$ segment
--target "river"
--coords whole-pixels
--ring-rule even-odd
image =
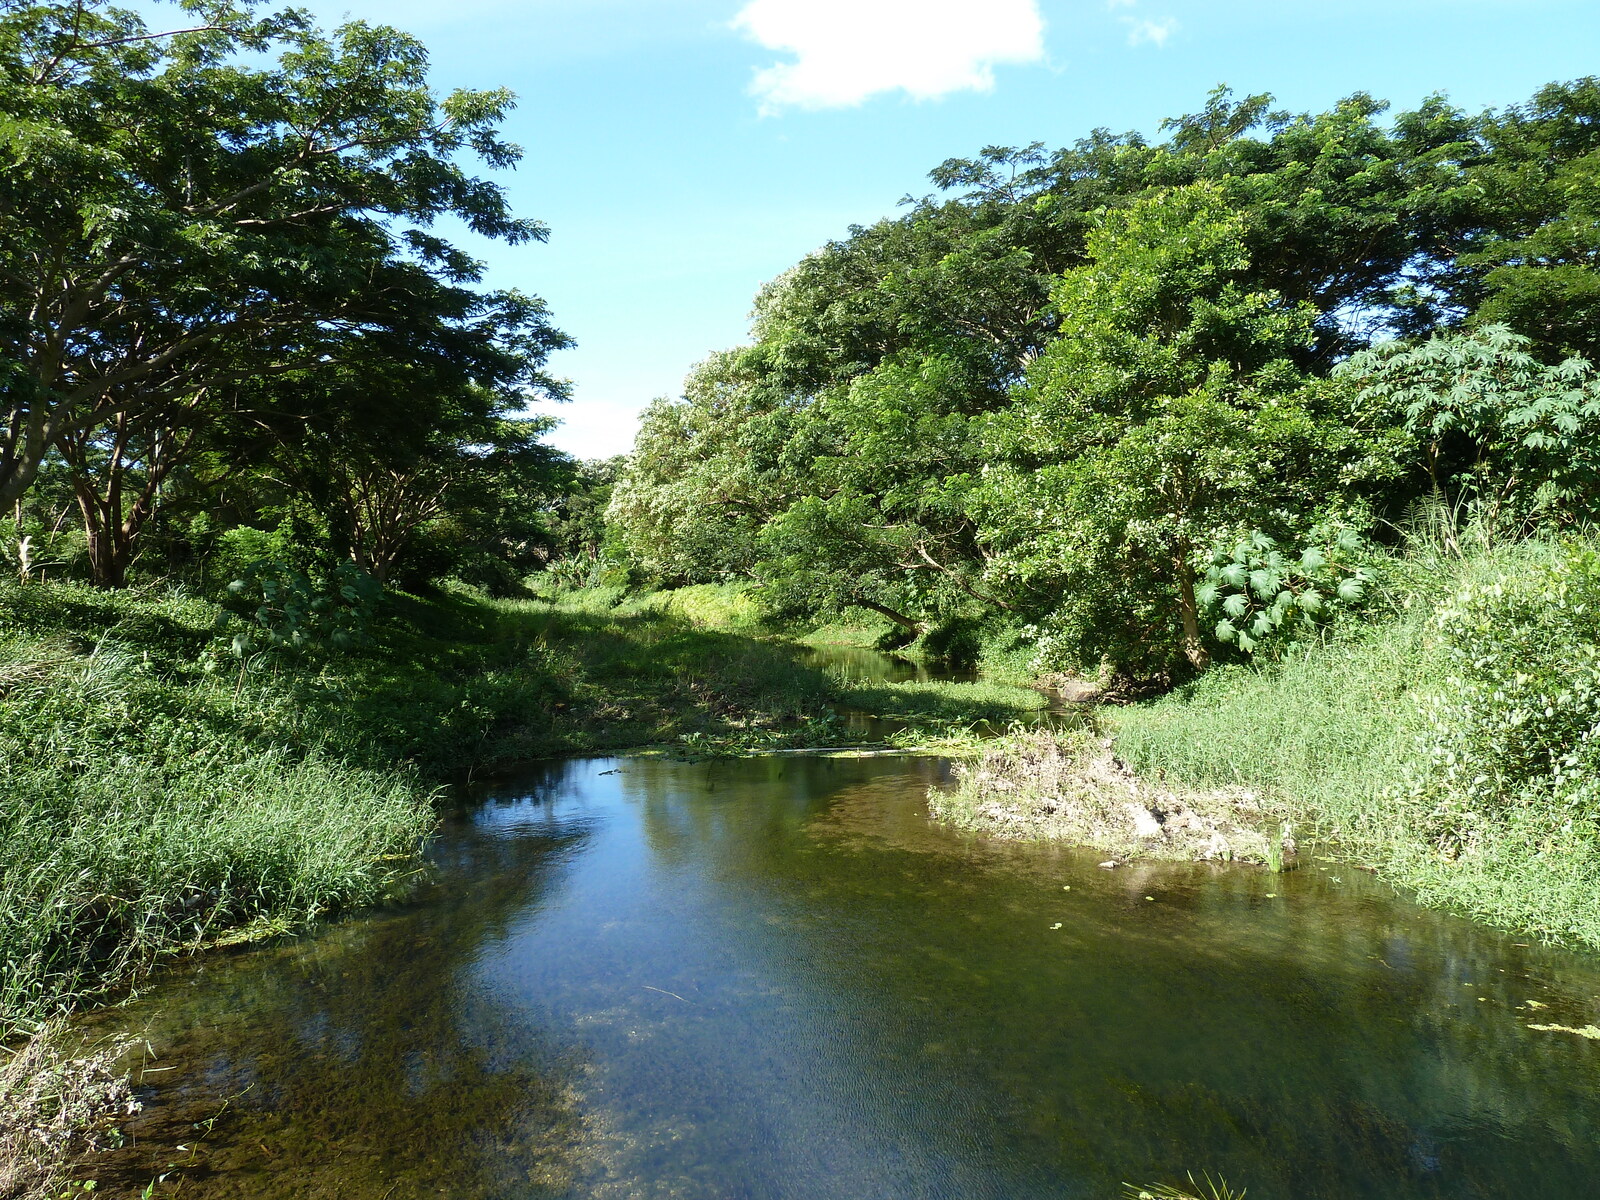
[[[1591,1025],[1600,1013],[1600,959],[1536,946],[1411,904],[1365,874],[1326,860],[1280,876],[1252,868],[1170,864],[1101,869],[1094,854],[959,835],[926,820],[925,793],[948,779],[939,759],[783,756],[735,760],[591,759],[546,766],[489,788],[447,823],[431,848],[432,877],[415,900],[272,946],[194,960],[97,1025],[142,1034],[142,1112],[123,1127],[131,1142],[111,1159],[100,1194],[131,1195],[160,1173],[184,1200],[640,1197],[888,1200],[1119,1197],[1122,1182],[1174,1181],[1209,1170],[1256,1200],[1590,1199],[1600,1185],[1600,1043],[1529,1024]]]

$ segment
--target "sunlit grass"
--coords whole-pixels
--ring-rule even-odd
[[[1244,1200],[1245,1192],[1242,1188],[1236,1192],[1223,1181],[1206,1174],[1198,1181],[1190,1173],[1187,1187],[1164,1184],[1157,1184],[1142,1186],[1125,1184],[1125,1200]]]
[[[1443,848],[1432,839],[1433,805],[1410,803],[1406,786],[1425,760],[1426,712],[1420,701],[1446,684],[1447,668],[1439,659],[1429,630],[1437,605],[1466,587],[1547,569],[1559,549],[1545,543],[1478,549],[1465,559],[1426,555],[1394,560],[1387,574],[1389,608],[1374,621],[1261,668],[1235,667],[1212,670],[1195,685],[1158,700],[1104,713],[1105,725],[1115,734],[1117,752],[1140,773],[1184,788],[1238,784],[1262,791],[1294,815],[1297,839],[1323,838],[1429,903],[1527,934],[1600,946],[1600,827],[1593,812],[1558,812],[1549,806],[1509,803],[1474,814],[1478,834],[1464,853]]]

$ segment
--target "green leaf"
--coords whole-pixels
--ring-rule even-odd
[[[1281,582],[1277,574],[1269,570],[1262,569],[1251,572],[1249,577],[1251,590],[1263,601],[1268,601],[1279,591]]]

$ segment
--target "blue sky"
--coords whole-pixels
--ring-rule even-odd
[[[347,15],[406,28],[430,46],[439,86],[510,87],[520,99],[506,132],[527,151],[517,171],[500,175],[519,211],[551,225],[549,244],[514,248],[466,243],[489,264],[489,281],[541,294],[579,347],[556,356],[552,368],[575,383],[555,444],[586,458],[627,451],[639,409],[656,395],[676,395],[684,371],[708,352],[743,341],[756,288],[850,225],[893,213],[902,195],[926,192],[928,169],[989,144],[1068,143],[1097,126],[1153,133],[1161,118],[1196,109],[1213,85],[1274,93],[1285,108],[1315,111],[1354,91],[1368,91],[1405,109],[1435,90],[1470,108],[1518,103],[1547,81],[1600,73],[1600,0],[627,0],[348,0],[311,5],[330,24]]]

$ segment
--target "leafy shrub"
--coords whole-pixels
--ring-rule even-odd
[[[1436,847],[1451,856],[1479,849],[1497,822],[1531,815],[1559,836],[1600,840],[1600,595],[1600,554],[1590,547],[1572,547],[1550,568],[1515,571],[1463,590],[1437,613],[1436,630],[1447,674],[1423,703],[1427,722],[1421,763],[1405,786],[1404,801],[1422,808],[1425,825]]]
[[[349,561],[338,561],[321,581],[283,561],[258,562],[227,586],[224,608],[247,627],[232,636],[232,652],[241,658],[259,650],[349,650],[365,642],[373,607],[382,595],[379,584]]]
[[[277,562],[284,563],[293,562],[296,557],[292,535],[285,525],[271,531],[240,525],[215,535],[209,563],[212,580],[222,582],[242,578],[265,563]],[[208,535],[210,520],[207,516],[191,523],[191,535],[201,539]]]
[[[933,661],[961,668],[973,667],[978,660],[984,648],[985,621],[982,617],[960,614],[946,615],[931,623],[915,644],[915,650],[921,656]]]
[[[1285,643],[1330,617],[1342,605],[1354,604],[1363,596],[1368,576],[1351,561],[1360,550],[1359,538],[1351,530],[1334,531],[1313,529],[1311,541],[1295,558],[1285,557],[1272,538],[1256,530],[1231,548],[1215,551],[1195,595],[1202,610],[1214,623],[1214,637],[1248,655],[1262,653],[1277,658]]]
[[[1513,533],[1590,523],[1600,515],[1600,452],[1600,380],[1590,362],[1574,357],[1551,367],[1530,354],[1531,342],[1503,326],[1491,325],[1467,334],[1440,335],[1418,345],[1391,341],[1354,355],[1338,368],[1339,375],[1357,385],[1364,400],[1387,409],[1415,445],[1416,458],[1426,470],[1433,493],[1463,507],[1472,520]]]

